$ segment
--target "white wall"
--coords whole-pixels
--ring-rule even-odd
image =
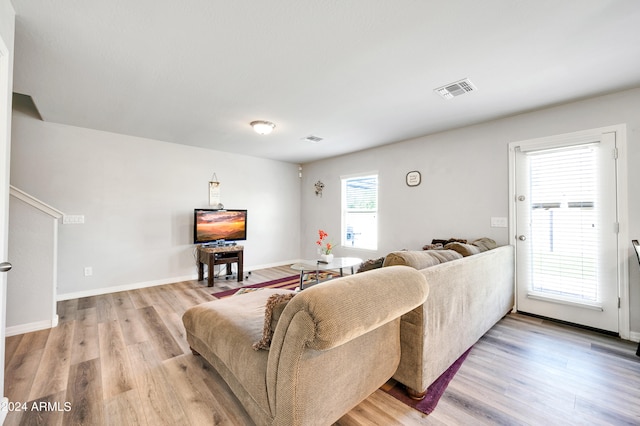
[[[245,268],[249,270],[299,259],[300,185],[297,165],[134,137],[40,121],[16,105],[13,120],[13,150],[11,158],[11,184],[66,214],[85,215],[85,225],[60,225],[58,298],[61,299],[194,278],[197,272],[192,241],[193,208],[208,207],[208,182],[214,172],[221,183],[221,200],[225,207],[248,209],[248,239],[245,243]],[[93,275],[85,278],[83,269],[92,266]]]
[[[369,171],[379,171],[379,248],[376,252],[338,248],[336,254],[370,258],[384,255],[391,251],[402,249],[419,249],[434,238],[474,238],[487,236],[502,244],[510,242],[506,228],[490,228],[491,216],[507,217],[509,208],[508,185],[508,142],[517,141],[625,123],[627,128],[629,190],[628,195],[629,239],[640,238],[640,194],[634,186],[640,177],[640,150],[640,89],[635,89],[436,134],[322,161],[305,164],[302,191],[301,252],[304,258],[316,256],[314,243],[318,227],[325,229],[336,243],[340,240],[340,176]],[[629,260],[631,316],[630,320],[632,335],[640,332],[640,270],[629,240]],[[422,185],[411,188],[405,185],[405,174],[416,169],[422,173]],[[314,194],[314,184],[318,179],[326,183],[322,199]]]
[[[51,327],[57,324],[55,297],[56,270],[57,232],[59,219],[13,196],[10,198],[9,259],[13,267],[7,279],[7,335],[13,335]]]

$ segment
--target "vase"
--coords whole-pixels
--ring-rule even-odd
[[[324,262],[329,263],[333,260],[334,255],[332,254],[323,254],[322,253],[321,258]]]

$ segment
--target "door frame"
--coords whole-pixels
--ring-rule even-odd
[[[628,340],[630,336],[629,266],[630,244],[628,228],[629,224],[628,215],[628,183],[627,160],[627,138],[626,123],[616,125],[562,134],[512,142],[508,143],[509,157],[509,177],[508,190],[509,198],[508,209],[509,224],[508,228],[509,244],[514,245],[516,260],[518,253],[516,218],[516,183],[515,179],[516,167],[516,146],[538,144],[542,146],[546,143],[550,144],[561,139],[569,140],[574,139],[580,139],[590,135],[615,132],[616,136],[617,159],[616,168],[616,194],[619,230],[617,244],[618,272],[617,281],[620,304],[618,312],[618,328],[620,337]],[[514,306],[514,311],[518,310],[518,301],[515,297]],[[518,284],[516,270],[515,289],[517,295]]]
[[[0,178],[0,216],[0,246],[0,262],[8,261],[8,233],[10,162],[12,102],[12,93],[13,69],[12,71],[13,60],[12,53],[8,48],[0,33],[0,65],[2,73],[0,77],[0,128],[5,128],[0,135],[0,159],[3,163],[1,169],[3,174]],[[0,402],[6,407],[8,400],[4,393],[5,376],[4,372],[5,358],[6,298],[7,273],[0,272],[0,365],[2,369],[0,373]],[[8,412],[3,408],[0,412],[0,425],[3,424]]]

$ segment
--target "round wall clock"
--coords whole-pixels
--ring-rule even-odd
[[[409,186],[418,186],[421,182],[421,175],[419,171],[411,171],[407,173],[406,178],[406,184]]]

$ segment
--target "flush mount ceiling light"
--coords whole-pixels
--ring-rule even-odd
[[[252,121],[250,124],[253,128],[255,132],[259,134],[264,135],[271,133],[275,127],[275,124],[271,122],[262,120],[258,120],[256,121]]]

